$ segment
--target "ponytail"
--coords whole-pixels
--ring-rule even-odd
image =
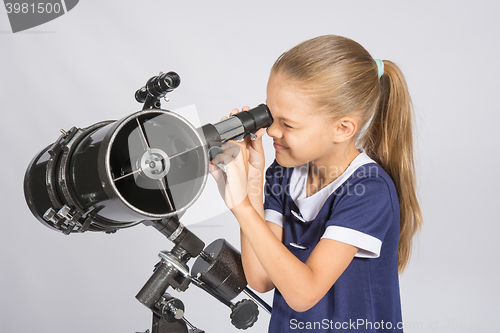
[[[361,145],[367,154],[379,164],[390,175],[394,182],[397,190],[400,207],[400,233],[398,249],[398,268],[401,273],[407,265],[411,254],[413,236],[422,226],[422,216],[416,194],[416,187],[415,170],[413,154],[413,108],[404,76],[398,67],[390,61],[384,60],[384,73],[380,79],[381,90],[378,106],[368,127],[360,140]]]

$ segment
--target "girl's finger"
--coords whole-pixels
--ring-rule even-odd
[[[225,178],[224,171],[219,167],[215,164],[213,164],[211,163],[213,162],[209,163],[209,171],[210,173],[214,178],[217,183],[221,180]]]
[[[228,155],[229,156],[234,159],[240,154],[241,150],[242,149],[238,146],[233,146],[224,150],[224,154]]]
[[[235,159],[231,156],[232,155],[225,152],[224,153],[218,154],[212,161],[212,162],[214,165],[221,164],[227,165],[233,161]]]
[[[214,158],[213,163],[216,164],[220,163],[226,165],[234,161],[237,166],[240,167],[245,166],[248,160],[248,148],[241,143],[235,142],[231,140],[222,145],[223,153],[219,154]]]
[[[231,111],[230,116],[232,116],[238,113],[239,113],[239,109],[236,108]]]
[[[245,157],[248,153],[248,145],[247,147],[248,140],[247,140],[240,142],[236,142],[232,140],[231,140],[225,143],[229,145],[223,150],[225,151],[230,149],[230,153],[233,158],[235,158],[241,153],[246,154],[244,155]]]
[[[255,134],[256,134],[256,138],[255,139],[250,141],[251,143],[251,147],[258,152],[261,153],[264,151],[262,142],[262,138],[266,131],[264,128],[260,128]]]
[[[255,140],[261,139],[264,135],[266,133],[266,129],[264,128],[259,129],[255,134],[258,137]]]
[[[250,107],[248,106],[244,106],[242,109],[242,111],[249,111],[250,109]]]
[[[237,142],[233,140],[230,140],[221,145],[221,150],[222,148],[223,152],[226,152],[226,150],[236,147],[240,147],[241,148],[242,143]]]
[[[220,168],[216,165],[215,165],[211,163],[209,165],[209,171],[210,173],[213,177],[216,182],[217,186],[219,192],[222,196],[224,199],[225,188],[227,181],[227,174]]]

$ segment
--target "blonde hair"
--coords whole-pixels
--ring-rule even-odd
[[[416,193],[416,186],[413,150],[413,108],[405,79],[399,68],[391,61],[383,60],[385,72],[379,79],[377,64],[368,52],[358,43],[350,39],[333,35],[326,35],[307,40],[281,55],[271,69],[271,74],[280,74],[308,94],[316,104],[319,110],[324,112],[333,120],[349,115],[356,115],[360,121],[358,125],[359,130],[356,135],[357,144],[390,175],[396,186],[400,207],[400,232],[398,248],[398,268],[401,273],[407,265],[410,257],[413,237],[422,224],[422,216]]]

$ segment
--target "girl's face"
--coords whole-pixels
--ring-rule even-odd
[[[330,121],[320,114],[309,96],[297,88],[293,83],[289,82],[281,75],[272,74],[269,79],[267,89],[267,104],[274,120],[272,125],[267,130],[267,134],[273,138],[276,151],[276,159],[279,164],[285,167],[299,166],[312,161],[318,161],[327,162],[334,146],[333,133]]]

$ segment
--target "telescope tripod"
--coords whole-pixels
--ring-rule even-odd
[[[243,270],[240,253],[223,239],[216,240],[203,250],[204,244],[200,239],[179,222],[178,218],[176,216],[158,221],[150,221],[144,224],[153,226],[175,244],[170,252],[163,251],[159,253],[160,261],[156,266],[152,275],[136,296],[138,300],[152,311],[153,315],[152,329],[151,333],[204,333],[204,331],[197,328],[184,317],[184,303],[166,292],[169,286],[178,291],[185,291],[191,283],[202,289],[220,301],[231,309],[231,322],[237,329],[246,329],[250,327],[257,321],[259,312],[257,304],[270,314],[272,308],[246,287],[247,283]],[[251,298],[242,300],[236,303],[230,301],[242,292]],[[190,274],[187,263],[189,259],[197,257]]]

